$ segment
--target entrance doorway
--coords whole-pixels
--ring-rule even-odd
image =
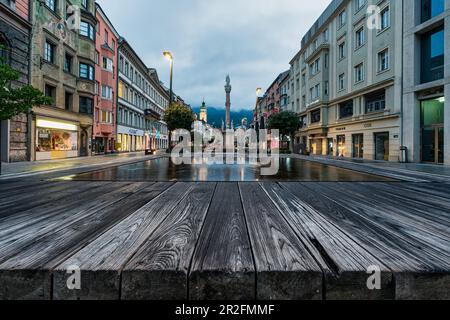
[[[422,146],[421,151],[422,162],[440,164],[444,164],[444,97],[435,99],[422,101],[421,106],[421,125],[422,129],[421,146]]]
[[[346,136],[344,135],[339,135],[341,136],[337,136],[337,156],[340,157],[345,157],[346,145]]]
[[[389,139],[389,132],[384,132],[386,133],[377,133],[374,135],[375,143],[375,160],[384,161],[389,161],[389,146],[390,148]]]
[[[364,138],[363,134],[356,134],[352,136],[352,154],[354,158],[361,159],[364,157]]]
[[[82,129],[81,131],[80,138],[81,145],[80,146],[80,155],[81,157],[85,157],[89,155],[88,148],[89,145],[88,140],[88,135],[86,131],[87,130]]]

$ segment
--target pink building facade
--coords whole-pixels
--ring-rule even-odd
[[[93,136],[93,142],[92,149],[94,154],[100,154],[111,153],[115,151],[116,115],[116,105],[118,50],[118,43],[119,35],[100,6],[97,3],[97,11],[96,16],[98,21],[96,39],[96,59],[95,74],[97,93],[94,111]]]

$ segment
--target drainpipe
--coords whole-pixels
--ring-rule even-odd
[[[400,124],[400,147],[403,148],[404,146],[404,1],[400,1],[401,5],[402,18],[401,25],[401,33],[402,37],[401,44],[402,51],[401,60],[401,90],[400,88],[401,96],[401,108],[400,115],[401,119]],[[406,163],[408,158],[408,152],[406,149],[405,154],[405,159],[400,159],[403,160],[401,161]]]

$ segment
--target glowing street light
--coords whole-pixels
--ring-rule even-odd
[[[170,91],[169,106],[171,106],[173,99],[173,56],[171,52],[167,51],[163,52],[163,54],[166,59],[170,61]]]

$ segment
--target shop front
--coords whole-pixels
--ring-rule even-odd
[[[145,131],[137,129],[123,126],[119,125],[117,128],[117,135],[116,150],[119,152],[130,152],[143,151],[145,150],[146,138]]]
[[[339,157],[370,160],[391,161],[399,161],[400,139],[400,131],[398,117],[393,117],[389,119],[379,120],[367,122],[363,122],[342,126],[330,127],[328,134],[328,144],[334,145],[330,155]]]
[[[80,146],[79,139],[80,127],[78,123],[53,119],[37,118],[36,121],[36,130],[35,135],[36,141],[35,156],[35,160],[46,160],[70,158],[74,158],[79,156]]]

